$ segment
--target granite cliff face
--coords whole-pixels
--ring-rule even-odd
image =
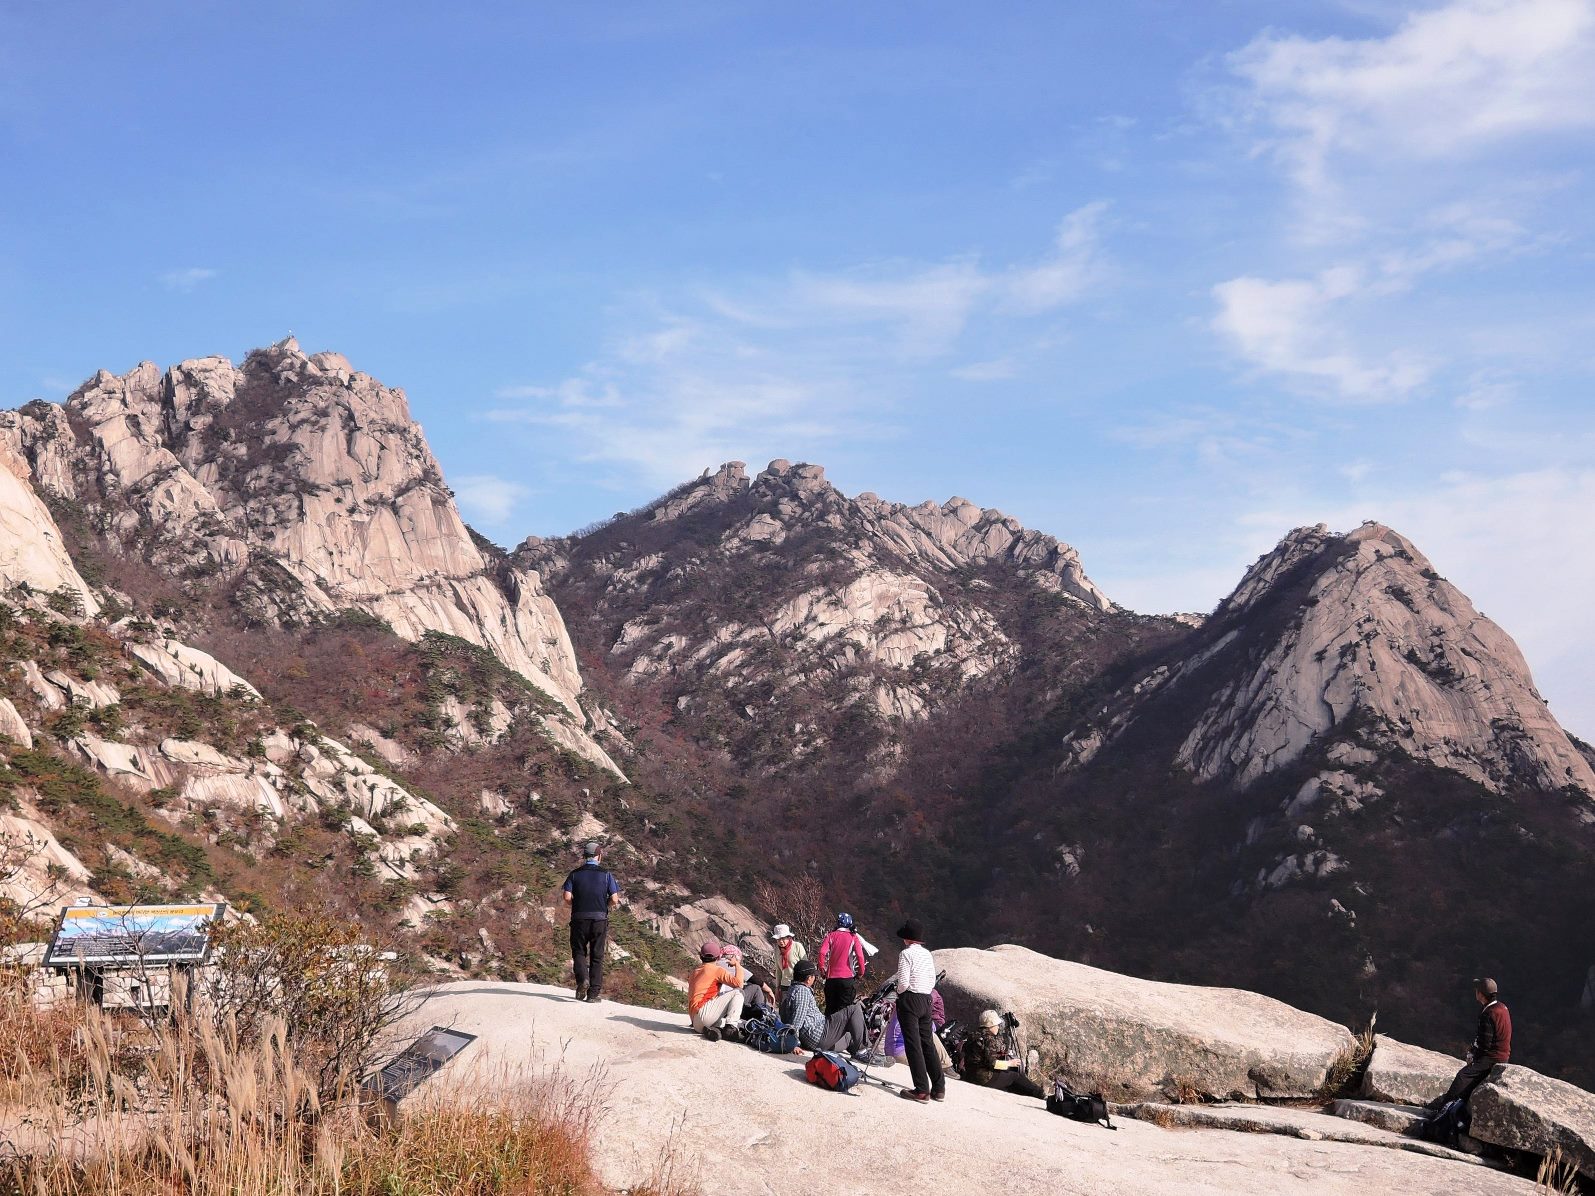
[[[0,417],[0,441],[28,463],[37,489],[87,510],[97,529],[125,552],[193,585],[227,584],[232,604],[249,618],[282,625],[306,624],[350,609],[367,612],[410,641],[436,631],[483,646],[563,708],[561,734],[593,761],[614,767],[588,733],[593,724],[580,705],[582,682],[564,622],[537,575],[483,551],[463,522],[403,393],[355,370],[337,353],[305,354],[292,340],[250,354],[240,367],[218,356],[186,361],[165,372],[146,362],[121,378],[103,370],[59,407],[38,403]]]
[[[832,702],[862,706],[867,715],[898,723],[921,720],[960,689],[1011,674],[1023,650],[980,589],[992,590],[990,574],[1093,615],[1111,612],[1114,606],[1087,577],[1073,548],[961,498],[909,507],[867,493],[849,499],[826,480],[820,466],[776,461],[750,480],[742,462],[729,463],[634,514],[576,538],[526,541],[514,558],[542,572],[631,683],[663,681],[683,710],[700,703],[699,686],[728,687],[742,707],[763,707],[782,691],[822,685]],[[798,751],[817,751],[827,740],[799,732]]]
[[[1079,736],[1079,759],[1087,758],[1161,691],[1194,687],[1203,690],[1198,716],[1179,746],[1177,760],[1203,782],[1221,778],[1243,786],[1298,762],[1309,749],[1343,735],[1355,738],[1361,755],[1397,753],[1450,770],[1492,789],[1572,790],[1595,800],[1595,771],[1535,690],[1527,664],[1509,636],[1483,615],[1405,538],[1383,525],[1371,523],[1339,536],[1321,526],[1296,530],[1256,563],[1175,659],[1159,664],[1109,704],[1109,719]]]

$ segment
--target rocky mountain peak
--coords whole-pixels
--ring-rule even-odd
[[[191,587],[227,581],[232,601],[258,620],[309,622],[352,607],[378,617],[408,640],[439,631],[487,648],[565,708],[578,727],[586,720],[578,699],[583,685],[563,619],[534,572],[485,555],[463,521],[403,392],[354,369],[341,354],[306,354],[292,338],[248,354],[239,366],[219,355],[186,360],[166,371],[147,361],[121,377],[102,370],[72,394],[62,409],[37,404],[0,418],[0,435],[28,465],[38,488],[90,509],[112,538]],[[584,753],[608,763],[596,745],[584,740]]]
[[[1543,789],[1571,787],[1595,797],[1595,772],[1549,712],[1514,641],[1436,571],[1410,540],[1384,525],[1370,522],[1346,534],[1332,535],[1323,526],[1295,530],[1259,561],[1209,621],[1188,666],[1222,653],[1237,666],[1182,745],[1181,759],[1204,778],[1230,774],[1245,783],[1300,757],[1308,746],[1355,722],[1369,741],[1463,774],[1491,788],[1524,783]]]

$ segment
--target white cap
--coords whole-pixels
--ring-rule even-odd
[[[979,1023],[983,1029],[992,1030],[1002,1027],[1002,1017],[996,1009],[987,1009],[980,1014]]]
[[[772,938],[779,939],[792,937],[792,932],[790,928],[787,924],[781,923],[774,926],[772,933]]]

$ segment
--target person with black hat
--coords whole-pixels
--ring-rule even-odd
[[[1509,1009],[1500,1001],[1498,986],[1494,979],[1486,977],[1473,980],[1474,997],[1481,1009],[1476,1035],[1464,1067],[1459,1070],[1446,1093],[1430,1103],[1429,1108],[1437,1110],[1454,1100],[1466,1099],[1497,1065],[1510,1061],[1512,1030]]]
[[[563,886],[563,900],[571,908],[570,943],[572,952],[576,999],[596,1003],[602,1000],[602,993],[609,909],[618,903],[620,891],[617,881],[599,862],[601,847],[597,841],[588,841],[583,848],[583,863],[568,875]]]
[[[935,1042],[935,1031],[932,1019],[932,994],[935,988],[936,972],[933,956],[923,944],[923,931],[916,921],[910,919],[896,932],[904,945],[898,964],[896,1010],[904,1039],[905,1049],[914,1087],[900,1091],[901,1097],[922,1103],[932,1100],[945,1100],[945,1080]]]

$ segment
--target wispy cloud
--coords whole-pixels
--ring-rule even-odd
[[[1277,155],[1298,185],[1315,192],[1337,185],[1339,172],[1357,160],[1452,161],[1492,148],[1508,138],[1595,126],[1595,4],[1588,0],[1455,0],[1411,14],[1386,38],[1351,39],[1264,33],[1230,57],[1232,70],[1250,85],[1248,112],[1261,132],[1259,148]]]
[[[458,501],[466,515],[488,525],[502,526],[508,523],[517,505],[532,493],[526,485],[490,474],[473,474],[454,479],[452,486]]]
[[[723,460],[824,453],[836,443],[892,436],[894,413],[927,369],[975,383],[1013,376],[1020,364],[1011,351],[993,355],[985,333],[1050,317],[1083,299],[1107,274],[1101,235],[1107,207],[1093,202],[1064,217],[1047,249],[1032,260],[990,266],[970,255],[932,263],[871,263],[840,271],[799,270],[778,278],[727,283],[670,297],[633,301],[605,352],[571,378],[501,387],[485,420],[549,428],[569,438],[577,458],[620,466],[656,484],[669,484]],[[950,371],[945,362],[955,354],[976,359]]]
[[[1308,268],[1249,270],[1212,287],[1215,310],[1209,326],[1250,370],[1308,393],[1356,402],[1411,397],[1454,365],[1474,369],[1488,330],[1427,319],[1428,305],[1442,293],[1438,282],[1482,275],[1556,243],[1560,230],[1536,223],[1539,205],[1560,186],[1546,173],[1548,158],[1537,159],[1538,176],[1511,158],[1527,141],[1595,126],[1595,0],[1454,0],[1410,14],[1385,35],[1358,39],[1265,32],[1227,59],[1239,91],[1239,110],[1252,152],[1278,164],[1287,183],[1286,205],[1273,222],[1289,235],[1270,257],[1288,256]]]
[[[188,267],[164,272],[159,277],[160,284],[168,290],[182,293],[191,292],[203,284],[217,278],[220,272],[215,269],[203,267]]]
[[[1212,289],[1218,309],[1211,326],[1252,368],[1356,402],[1401,399],[1423,384],[1430,374],[1430,365],[1409,350],[1395,350],[1376,357],[1356,347],[1334,309],[1363,295],[1369,286],[1356,268],[1344,267],[1325,271],[1316,278],[1277,280],[1244,276],[1223,282]]]

